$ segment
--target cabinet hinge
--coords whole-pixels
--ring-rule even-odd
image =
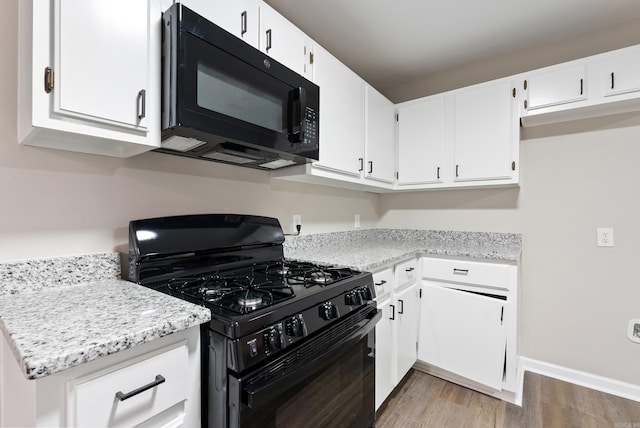
[[[46,67],[44,71],[44,89],[46,93],[50,93],[53,90],[54,86],[54,72],[52,68],[50,67]]]

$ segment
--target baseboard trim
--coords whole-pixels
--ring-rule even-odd
[[[524,357],[520,357],[519,368],[518,390],[522,396],[524,377],[524,372],[527,371],[558,379],[564,381],[610,394],[635,401],[640,403],[640,386],[593,374]]]

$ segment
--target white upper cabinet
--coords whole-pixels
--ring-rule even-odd
[[[613,96],[625,93],[640,91],[640,51],[626,54],[621,54],[613,56],[604,60],[601,70],[601,76],[603,80],[604,92],[605,96]]]
[[[561,104],[573,102],[586,99],[587,95],[586,68],[585,64],[578,64],[572,66],[531,75],[526,78],[526,84],[528,92],[528,98],[525,102],[525,109],[530,110]]]
[[[393,183],[395,174],[395,107],[393,103],[368,84],[366,86],[366,113],[365,117],[366,125],[365,139],[366,143],[365,170],[365,178],[389,183]]]
[[[496,83],[478,85],[458,91],[455,95],[454,134],[454,176],[456,181],[491,180],[510,179],[516,167],[516,160],[512,153],[515,145],[517,147],[519,135],[517,115],[513,114],[513,89],[509,82],[503,80]]]
[[[77,0],[57,0],[49,2],[20,1],[19,80],[19,138],[22,143],[69,150],[123,157],[131,156],[159,146],[160,55],[160,4],[156,2],[129,2],[125,0],[117,0],[106,3]]]
[[[182,4],[229,32],[255,47],[258,48],[258,25],[259,21],[258,4],[257,0],[181,0]]]
[[[434,183],[440,182],[444,172],[444,147],[445,141],[444,128],[445,124],[444,109],[444,95],[435,95],[423,99],[418,102],[402,103],[398,108],[398,139],[397,143],[398,159],[398,185]]]
[[[314,74],[314,81],[320,88],[320,111],[319,118],[320,160],[313,165],[319,167],[329,169],[353,176],[359,177],[364,169],[364,81],[327,51],[317,45],[315,49]]]
[[[308,39],[305,34],[272,8],[264,3],[260,3],[260,26],[259,49],[297,73],[310,79],[310,68],[308,62],[310,48],[307,45]]]

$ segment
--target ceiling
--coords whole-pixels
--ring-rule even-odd
[[[380,90],[425,76],[442,73],[472,63],[531,49],[640,19],[640,0],[357,0],[264,0],[270,5],[375,87]],[[640,38],[640,20],[637,29]]]

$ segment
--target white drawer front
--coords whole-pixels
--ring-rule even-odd
[[[113,371],[102,372],[68,382],[68,407],[67,420],[69,426],[80,427],[95,426],[128,427],[141,423],[187,398],[188,360],[188,351],[185,343],[179,346]],[[115,395],[119,392],[126,394],[160,380],[164,378],[163,382],[129,398],[121,400]]]
[[[412,283],[416,281],[418,276],[417,263],[417,259],[413,259],[397,264],[395,268],[395,279],[396,283],[395,285],[396,289],[400,289],[406,285]]]
[[[422,277],[435,280],[487,286],[505,289],[509,289],[509,265],[501,264],[440,259],[422,258]]]
[[[376,301],[380,302],[390,297],[391,294],[394,288],[393,283],[394,279],[393,272],[392,268],[388,268],[381,271],[377,272],[373,274],[373,278],[375,289],[376,297]]]

